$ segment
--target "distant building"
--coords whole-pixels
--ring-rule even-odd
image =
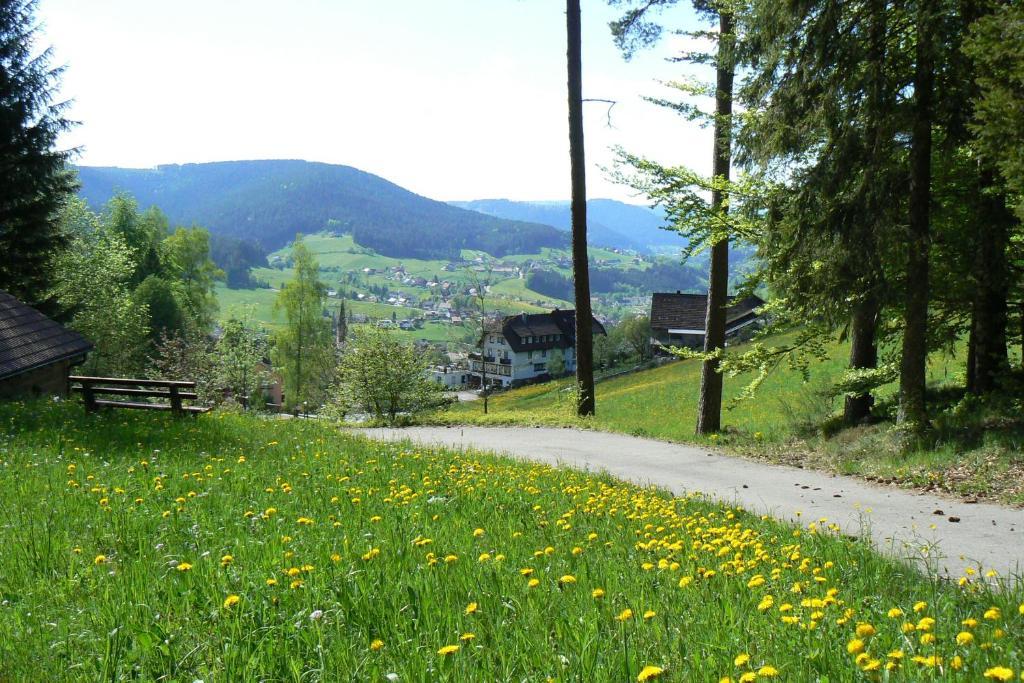
[[[0,398],[23,398],[37,396],[68,395],[70,368],[83,362],[93,345],[76,332],[66,328],[0,289]]]
[[[470,380],[470,373],[465,367],[445,366],[434,366],[429,371],[433,380],[449,389],[458,389],[466,386]]]
[[[503,387],[517,386],[535,381],[542,381],[551,377],[549,363],[556,353],[561,353],[566,373],[574,372],[576,368],[575,348],[576,338],[576,318],[574,310],[555,310],[549,313],[541,314],[522,314],[506,317],[485,333],[483,360],[478,352],[470,354],[470,369],[474,371],[474,381],[479,384],[485,366],[488,385],[499,385]],[[607,334],[601,323],[592,318],[592,330],[594,335]]]
[[[707,301],[707,294],[685,294],[678,291],[674,293],[654,293],[651,302],[650,322],[655,346],[677,346],[693,348],[699,348],[703,346],[705,332]],[[738,301],[733,297],[729,297],[729,305],[726,311],[726,338],[735,337],[745,330],[754,330],[763,318],[756,310],[766,302],[756,296],[750,296]]]

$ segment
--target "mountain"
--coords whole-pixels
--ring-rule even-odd
[[[536,253],[543,247],[560,247],[568,245],[568,235],[550,226],[481,214],[417,195],[375,175],[351,167],[295,160],[264,160],[157,166],[151,169],[82,166],[77,169],[81,184],[80,195],[97,211],[117,192],[126,192],[135,197],[142,209],[156,204],[176,224],[201,224],[214,234],[249,239],[270,251],[288,244],[298,232],[309,234],[325,230],[352,233],[356,242],[391,257],[451,259],[457,257],[462,248],[483,250],[497,257],[513,253]]]
[[[675,232],[662,229],[665,224],[664,213],[659,209],[653,210],[644,206],[634,205],[608,199],[592,199],[587,202],[588,214],[588,242],[597,245],[648,252],[658,248],[671,247],[682,248],[687,241]],[[506,199],[485,199],[481,200],[450,202],[455,206],[480,212],[495,217],[546,224],[564,231],[571,230],[570,201],[543,202],[513,201]]]

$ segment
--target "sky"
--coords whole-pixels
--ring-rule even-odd
[[[553,200],[569,198],[564,5],[560,0],[156,0],[41,0],[37,17],[43,26],[39,46],[52,45],[55,64],[67,65],[60,96],[73,101],[69,117],[81,123],[60,142],[81,149],[77,164],[146,168],[162,164],[248,159],[294,158],[348,165],[374,173],[424,196],[442,200],[482,199]],[[583,0],[584,98],[611,99],[617,104],[584,104],[588,195],[643,203],[643,197],[606,177],[615,145],[666,164],[684,164],[706,173],[710,170],[711,133],[642,98],[672,95],[662,83],[686,76],[685,67],[669,61],[685,44],[685,38],[669,34],[658,45],[626,62],[613,43],[607,24],[620,13],[603,0]],[[667,11],[663,22],[672,29],[698,26],[688,8]]]

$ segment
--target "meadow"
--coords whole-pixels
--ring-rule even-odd
[[[1018,505],[1024,504],[1024,433],[1021,400],[992,404],[963,398],[963,350],[959,345],[953,352],[933,354],[927,371],[936,427],[927,440],[908,445],[890,421],[895,411],[896,383],[879,389],[877,413],[884,418],[877,423],[840,431],[838,421],[843,398],[831,396],[830,389],[847,368],[848,345],[836,342],[827,346],[827,359],[810,364],[807,376],[784,363],[774,370],[752,398],[736,401],[753,378],[751,373],[725,378],[723,433],[702,438],[694,435],[701,369],[699,361],[689,359],[597,382],[595,418],[578,419],[572,410],[572,378],[520,388],[490,397],[488,415],[482,415],[482,402],[458,404],[449,413],[428,417],[429,422],[454,424],[567,426],[605,430],[672,441],[721,446],[749,457],[855,475],[906,486],[936,490],[971,498],[987,498]],[[786,345],[792,334],[763,339],[765,345]]]
[[[972,575],[944,584],[876,555],[864,543],[838,534],[827,520],[809,520],[798,528],[692,496],[679,498],[598,475],[482,455],[367,442],[321,422],[262,418],[223,412],[177,421],[167,416],[124,412],[87,416],[75,402],[0,403],[0,461],[5,484],[0,509],[0,680],[506,681],[1019,680],[1024,663],[1024,590],[997,577]]]

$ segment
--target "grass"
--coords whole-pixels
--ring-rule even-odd
[[[824,520],[800,529],[694,497],[678,498],[601,476],[481,455],[367,442],[312,421],[280,421],[219,412],[184,421],[142,412],[85,416],[75,403],[0,404],[0,443],[5,489],[0,501],[0,675],[7,680],[396,680],[405,681],[584,680],[761,680],[979,680],[984,674],[1017,676],[1024,663],[1024,592],[974,576],[960,586],[937,582],[879,556],[862,543],[837,535]]]
[[[801,373],[785,366],[776,369],[753,398],[733,405],[731,401],[750,381],[752,376],[726,377],[723,434],[704,439],[693,435],[700,381],[700,362],[689,359],[597,383],[597,416],[583,421],[573,416],[570,393],[571,379],[517,389],[490,397],[488,416],[483,416],[480,402],[459,404],[449,413],[431,418],[436,422],[490,425],[544,425],[585,427],[673,441],[720,445],[753,458],[849,474],[908,487],[939,491],[972,499],[990,499],[1017,505],[1024,504],[1024,411],[1018,398],[976,403],[962,398],[962,349],[952,355],[934,354],[929,367],[930,397],[936,428],[926,441],[908,444],[905,435],[893,428],[890,420],[842,431],[836,426],[840,402],[828,396],[828,389],[846,369],[848,346],[832,343],[826,360],[812,365],[807,382]],[[877,413],[890,419],[895,412],[896,385],[881,387]],[[786,343],[786,336],[765,343]]]

